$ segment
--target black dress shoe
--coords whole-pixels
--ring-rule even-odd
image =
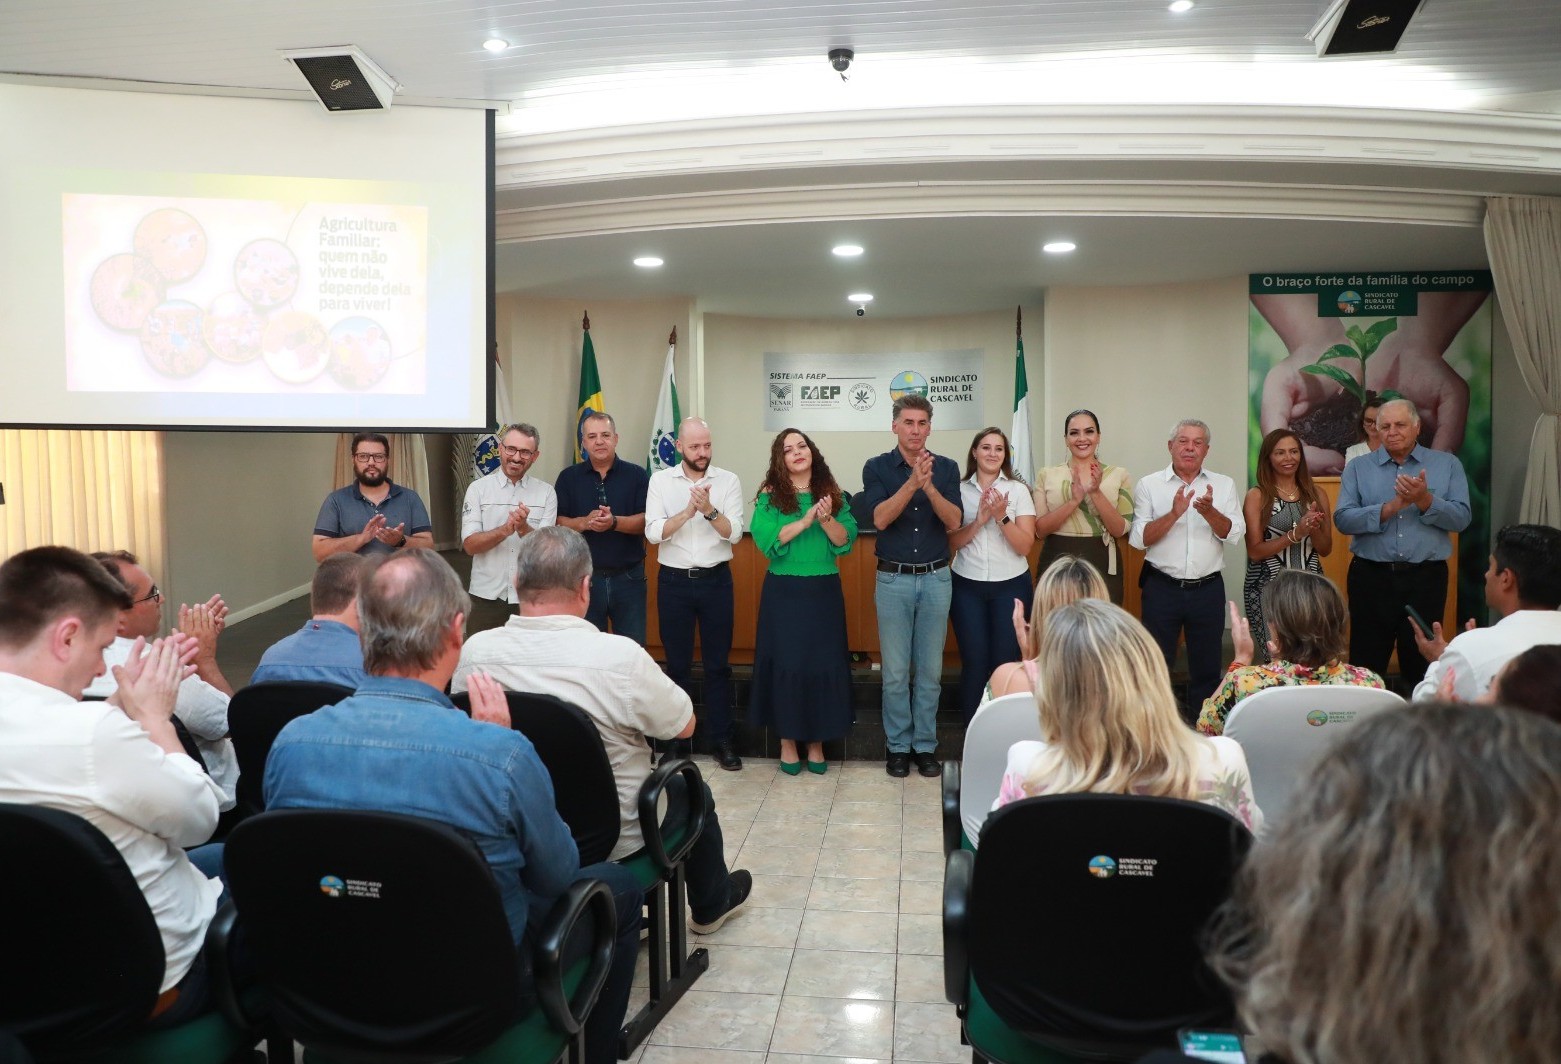
[[[738,771],[742,769],[743,763],[730,741],[721,741],[714,744],[713,755],[717,763],[723,770],[732,771]]]
[[[938,759],[930,752],[919,752],[914,755],[920,774],[925,777],[940,777],[942,772],[942,766]]]
[[[886,764],[886,772],[890,777],[903,778],[909,776],[909,768],[910,754],[903,752],[891,752],[887,755]]]

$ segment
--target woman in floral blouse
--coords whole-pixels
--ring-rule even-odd
[[[1248,621],[1234,603],[1230,604],[1231,630],[1235,656],[1219,688],[1205,701],[1196,727],[1207,736],[1222,736],[1226,719],[1239,701],[1261,690],[1277,686],[1340,684],[1384,688],[1383,679],[1371,670],[1343,663],[1342,658],[1347,645],[1345,605],[1335,586],[1325,577],[1301,570],[1285,570],[1273,576],[1262,591],[1262,612],[1269,629],[1268,649],[1271,661],[1253,666],[1255,650]]]
[[[1203,802],[1225,810],[1256,833],[1263,819],[1253,797],[1247,765],[1241,746],[1228,738],[1203,738],[1187,727],[1180,716],[1162,653],[1141,622],[1110,602],[1086,599],[1061,607],[1048,616],[1039,654],[1037,699],[1042,742],[1022,741],[1012,746],[995,808],[1029,796],[1082,792],[1170,797]]]

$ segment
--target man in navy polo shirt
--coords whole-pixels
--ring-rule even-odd
[[[358,433],[352,438],[351,449],[356,481],[327,495],[316,522],[311,546],[316,563],[344,550],[366,555],[390,553],[408,547],[433,548],[432,526],[425,505],[416,492],[393,483],[388,476],[389,440],[379,433]]]
[[[645,548],[643,539],[649,474],[643,467],[626,462],[616,455],[618,436],[613,417],[605,412],[590,415],[581,422],[581,443],[586,459],[561,471],[555,485],[558,503],[557,523],[583,534],[594,562],[587,619],[599,629],[625,636],[644,646],[646,637],[646,586],[644,568]]]
[[[942,662],[952,590],[947,533],[961,527],[960,469],[952,459],[935,455],[925,448],[931,430],[932,404],[919,394],[905,394],[894,402],[892,428],[899,446],[866,462],[863,472],[864,491],[856,505],[878,531],[875,601],[882,659],[882,713],[887,742],[886,772],[893,777],[907,777],[912,756],[922,776],[940,776],[942,766],[936,758],[936,717],[941,685]]]

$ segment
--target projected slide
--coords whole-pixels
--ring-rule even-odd
[[[421,395],[428,389],[428,210],[420,206],[334,200],[341,192],[319,183],[334,201],[299,199],[309,182],[255,178],[242,182],[258,194],[248,199],[64,193],[62,197],[66,387],[69,392],[194,392],[264,394],[369,392],[386,395]]]

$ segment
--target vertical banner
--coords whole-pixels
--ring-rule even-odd
[[[1435,272],[1255,274],[1249,276],[1249,482],[1255,482],[1255,459],[1264,434],[1277,428],[1290,428],[1301,439],[1309,469],[1314,476],[1337,476],[1342,472],[1345,449],[1363,438],[1358,423],[1367,396],[1413,400],[1422,420],[1421,445],[1457,454],[1469,481],[1472,520],[1459,545],[1458,616],[1483,614],[1483,577],[1489,549],[1491,458],[1491,274],[1483,269]]]
[[[576,427],[576,438],[574,442],[574,462],[580,462],[584,458],[582,446],[583,422],[589,413],[600,413],[605,411],[604,399],[592,339],[589,332],[590,324],[588,315],[584,315],[582,321],[583,337],[578,397],[575,421]]]
[[[675,379],[674,361],[676,338],[675,327],[670,336],[664,371],[650,433],[646,467],[649,473],[672,467],[680,461],[675,447],[682,418]]]

